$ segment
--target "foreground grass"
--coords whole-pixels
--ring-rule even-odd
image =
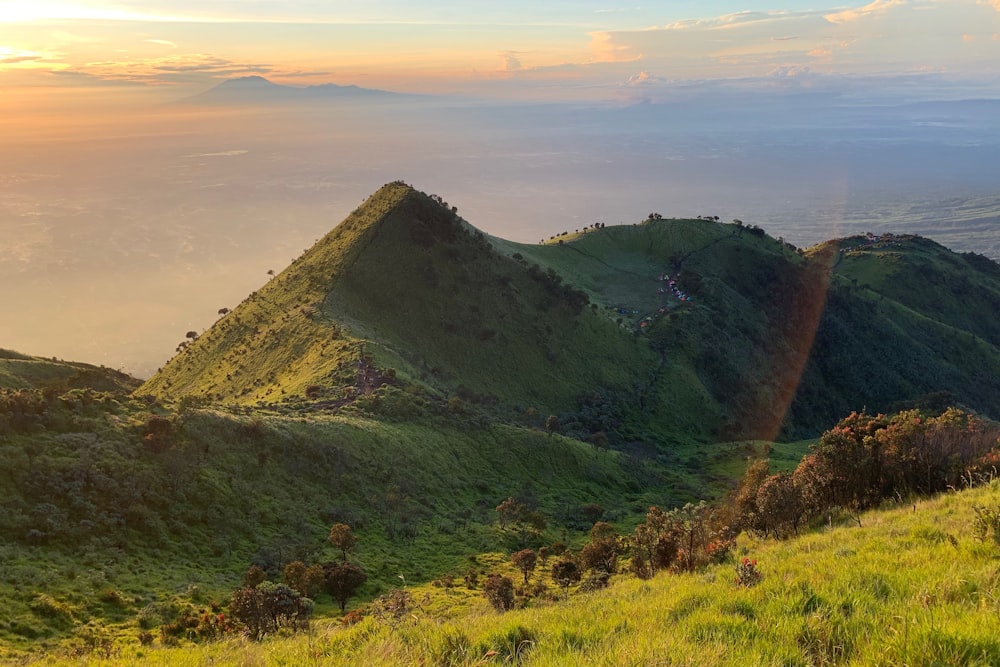
[[[535,665],[993,665],[1000,664],[1000,549],[974,540],[972,533],[973,506],[1000,502],[1000,483],[994,485],[869,513],[856,525],[827,527],[787,542],[760,541],[742,536],[735,556],[756,558],[765,579],[753,588],[736,587],[731,561],[691,575],[661,575],[647,582],[620,575],[605,592],[571,593],[567,601],[536,601],[524,609],[497,615],[475,592],[429,588],[433,601],[395,628],[369,618],[348,629],[321,618],[309,632],[255,644],[240,638],[178,648],[121,646],[116,658],[85,657],[92,665],[460,665],[517,663]],[[79,659],[52,659],[43,664],[80,664]],[[457,613],[448,610],[447,597],[455,597]]]

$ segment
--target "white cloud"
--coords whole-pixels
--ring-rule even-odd
[[[831,23],[838,24],[854,22],[870,15],[883,13],[892,7],[906,4],[906,0],[874,0],[870,3],[862,7],[858,8],[844,10],[827,14],[824,18]]]
[[[502,61],[501,71],[510,72],[521,70],[522,66],[518,52],[512,51],[504,51],[499,54]]]
[[[637,74],[630,76],[626,81],[625,86],[636,87],[663,84],[668,82],[668,79],[650,74],[648,71],[644,70]]]

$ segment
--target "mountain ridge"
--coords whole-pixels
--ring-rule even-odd
[[[426,400],[489,405],[511,420],[530,412],[558,415],[573,435],[586,438],[609,432],[614,443],[667,442],[679,434],[704,440],[797,437],[817,432],[850,410],[924,400],[944,392],[978,410],[997,415],[1000,404],[1000,325],[980,322],[971,312],[1000,312],[1000,270],[920,237],[886,235],[840,239],[800,251],[754,227],[712,220],[650,219],[639,224],[589,228],[535,246],[485,236],[440,198],[397,181],[379,190],[314,246],[180,353],[139,390],[165,400],[189,394],[216,401],[306,407],[317,400],[332,408],[366,396],[422,395]],[[962,345],[979,340],[978,357]],[[864,360],[861,373],[852,359]]]
[[[304,86],[293,86],[275,83],[262,76],[255,75],[228,79],[205,91],[187,98],[182,102],[199,104],[266,103],[287,103],[316,102],[342,100],[374,100],[385,101],[415,99],[420,96],[411,95],[378,89],[366,88],[352,84],[344,85],[329,83]]]

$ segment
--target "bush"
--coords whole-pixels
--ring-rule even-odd
[[[737,586],[748,588],[757,585],[762,580],[763,576],[757,566],[757,561],[744,557],[736,566],[736,573],[735,582]]]
[[[311,612],[311,603],[303,598],[295,591],[286,585],[265,582],[256,587],[245,587],[235,591],[230,603],[231,616],[244,626],[248,635],[252,638],[258,640],[282,627],[290,627],[295,628],[303,622],[307,623]]]
[[[483,593],[492,606],[498,611],[503,612],[512,609],[514,605],[514,589],[512,580],[508,577],[497,574],[490,574],[484,583],[483,588]]]
[[[974,506],[973,509],[975,516],[973,520],[973,533],[977,540],[984,542],[992,541],[994,545],[1000,547],[1000,504],[994,507],[980,506]]]

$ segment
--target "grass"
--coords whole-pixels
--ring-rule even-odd
[[[921,663],[909,644],[945,663],[993,659],[996,645],[971,639],[970,628],[995,626],[996,557],[967,537],[968,505],[987,491],[945,497],[922,506],[931,523],[891,509],[882,535],[876,514],[857,532],[831,527],[786,545],[743,540],[741,548],[760,559],[766,580],[751,590],[732,589],[732,564],[697,574],[638,582],[619,577],[611,593],[591,593],[555,603],[552,586],[529,607],[498,618],[476,591],[431,588],[429,582],[449,573],[505,568],[509,551],[563,539],[578,545],[588,527],[582,509],[595,502],[624,530],[652,504],[671,506],[724,493],[752,457],[769,456],[775,469],[792,468],[818,432],[851,411],[958,401],[995,416],[1000,410],[1000,325],[976,314],[1000,308],[1000,269],[917,238],[838,253],[844,239],[800,254],[768,236],[705,220],[660,220],[588,231],[559,243],[531,246],[486,237],[429,197],[396,182],[380,190],[315,246],[191,344],[135,393],[111,371],[0,351],[0,500],[0,576],[2,661],[73,644],[90,660],[117,646],[122,659],[229,664],[385,663],[474,664],[492,651],[505,662],[621,664],[878,664],[878,650],[892,663]],[[347,631],[334,626],[328,600],[311,635],[256,644],[234,641],[168,650],[136,645],[140,619],[154,630],[188,607],[200,611],[228,595],[252,560],[276,570],[287,561],[331,559],[325,532],[337,521],[350,523],[363,541],[356,557],[370,575],[360,597],[367,600],[405,579],[432,599],[416,623],[392,631],[369,620]],[[495,507],[509,495],[542,512],[550,523],[540,536],[499,530]],[[957,572],[924,568],[921,558],[936,558],[968,568],[972,588],[944,589]],[[657,293],[664,272],[677,277],[691,303]],[[155,419],[170,419],[172,431],[162,442],[143,438]],[[903,570],[889,562],[901,552],[921,554]],[[975,610],[960,606],[961,591],[977,594]],[[557,434],[544,432],[548,415],[558,416]]]
[[[506,664],[543,665],[590,664],[740,665],[891,664],[993,665],[1000,661],[1000,557],[996,546],[972,539],[973,505],[998,503],[1000,486],[994,485],[886,508],[863,515],[861,528],[846,524],[820,528],[784,543],[741,537],[734,557],[753,556],[764,576],[760,584],[746,589],[734,586],[732,561],[692,574],[663,574],[646,582],[618,575],[609,589],[588,593],[571,592],[568,600],[535,599],[527,608],[498,615],[473,591],[414,587],[416,597],[430,592],[433,602],[395,629],[369,618],[350,629],[318,621],[310,632],[255,644],[235,639],[177,649],[142,648],[122,642],[118,658],[105,661],[89,656],[87,664],[120,665],[141,658],[143,664],[298,665]]]
[[[441,403],[453,399],[489,406],[491,416],[516,421],[529,412],[558,415],[578,438],[604,431],[614,448],[636,443],[676,457],[687,444],[744,439],[791,440],[812,437],[852,410],[890,411],[898,401],[917,402],[942,392],[985,413],[1000,414],[1000,324],[975,314],[1000,309],[1000,273],[984,260],[958,255],[924,238],[898,237],[889,243],[857,237],[830,242],[801,253],[755,229],[703,220],[666,219],[594,229],[536,246],[487,237],[435,200],[398,182],[383,187],[296,261],[182,351],[139,390],[170,402],[188,394],[215,402],[292,407],[317,401],[337,406],[373,391],[389,375],[396,387]],[[669,274],[692,300],[682,302],[665,290],[660,275]],[[602,395],[604,415],[584,414],[596,393]]]
[[[73,388],[87,388],[99,391],[131,391],[138,387],[140,382],[123,373],[110,369],[83,363],[41,358],[22,354],[13,351],[0,349],[0,389],[9,389],[13,390],[48,387],[52,389],[64,391]]]

